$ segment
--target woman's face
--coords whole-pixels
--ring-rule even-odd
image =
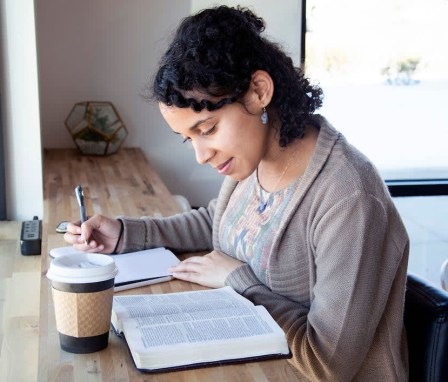
[[[239,103],[232,103],[214,111],[203,110],[197,113],[190,108],[180,108],[163,104],[158,105],[163,117],[174,132],[181,135],[186,143],[193,145],[198,163],[203,164],[209,164],[221,174],[230,176],[233,180],[242,180],[251,175],[265,155],[271,139],[268,126],[262,124],[260,119],[261,108],[246,103],[245,107]]]

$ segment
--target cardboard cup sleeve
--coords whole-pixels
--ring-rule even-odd
[[[108,289],[97,292],[87,293],[74,293],[62,291],[52,288],[53,299],[55,310],[56,325],[59,333],[74,337],[89,337],[103,334],[109,331],[110,327],[112,303],[113,299],[113,287]]]

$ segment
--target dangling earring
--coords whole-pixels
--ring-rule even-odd
[[[263,125],[266,125],[268,122],[268,115],[265,107],[263,107],[261,117],[261,121]]]

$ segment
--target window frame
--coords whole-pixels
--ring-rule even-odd
[[[7,220],[6,199],[6,194],[5,171],[4,142],[3,135],[3,119],[1,107],[2,103],[1,102],[1,92],[0,95],[0,221]]]
[[[392,197],[403,197],[426,196],[448,196],[448,179],[442,178],[437,179],[401,179],[397,180],[393,179],[385,179],[386,184]],[[307,24],[306,20],[307,10],[306,0],[302,0],[301,27],[301,53],[300,64],[303,71],[305,71],[306,51],[306,42]]]

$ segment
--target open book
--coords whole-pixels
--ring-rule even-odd
[[[263,306],[257,306],[228,287],[220,289],[163,294],[114,296],[112,312],[112,324],[116,333],[125,337],[136,367],[142,371],[157,372],[183,368],[199,367],[215,363],[220,364],[275,358],[288,358],[290,354],[285,334]]]
[[[115,279],[114,291],[118,291],[152,284],[171,280],[172,276],[168,271],[169,268],[178,264],[179,260],[172,252],[161,247],[152,249],[123,254],[113,255],[113,258],[119,270],[119,272]]]
[[[179,260],[172,252],[162,247],[123,254],[111,255],[119,270],[115,280],[114,291],[119,291],[171,280],[172,276],[168,271],[169,268],[178,264]],[[50,254],[51,257],[57,257],[65,255],[72,255],[82,252],[70,246],[65,246],[51,249]]]

